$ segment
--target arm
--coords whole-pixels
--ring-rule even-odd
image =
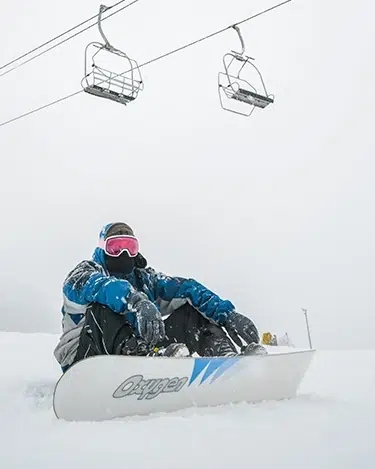
[[[100,265],[90,261],[83,261],[70,273],[64,283],[63,290],[64,295],[72,302],[84,305],[92,302],[96,302],[107,306],[114,311],[118,313],[124,313],[128,311],[128,301],[134,290],[128,281],[115,278],[106,275]]]
[[[235,309],[234,305],[230,301],[222,299],[203,285],[193,279],[187,279],[179,277],[170,277],[161,273],[157,273],[150,269],[150,273],[153,277],[155,298],[169,302],[175,299],[185,299],[204,316],[208,319],[220,325],[224,325],[228,317]]]

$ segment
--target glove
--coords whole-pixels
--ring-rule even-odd
[[[165,336],[165,327],[159,309],[143,294],[136,294],[132,299],[131,310],[135,316],[135,325],[138,335],[142,338],[152,347],[163,340]]]
[[[253,322],[247,317],[237,312],[233,312],[229,315],[224,327],[227,330],[228,334],[235,344],[242,348],[243,344],[240,337],[248,344],[254,343],[259,344],[259,334],[257,329]]]

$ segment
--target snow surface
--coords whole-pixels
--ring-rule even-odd
[[[190,409],[170,414],[161,414],[150,417],[138,417],[98,423],[84,423],[59,421],[55,418],[52,408],[52,391],[60,371],[51,354],[59,336],[42,334],[0,333],[0,469],[26,468],[30,469],[103,468],[114,467],[135,468],[228,468],[245,467],[302,469],[317,468],[343,469],[352,468],[361,469],[374,467],[375,451],[374,425],[375,411],[375,351],[318,351],[302,384],[299,397],[291,400],[253,404],[241,404],[199,409]]]

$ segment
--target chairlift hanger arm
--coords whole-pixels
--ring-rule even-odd
[[[100,6],[98,18],[98,28],[101,35],[105,43],[105,47],[108,49],[112,49],[113,48],[111,44],[109,42],[103,31],[101,24],[102,18],[102,14],[110,8],[102,4]]]
[[[233,29],[235,29],[239,37],[241,44],[241,53],[238,53],[234,51],[235,53],[243,56],[245,53],[245,44],[240,30],[239,26],[235,24],[234,26],[233,24]]]

